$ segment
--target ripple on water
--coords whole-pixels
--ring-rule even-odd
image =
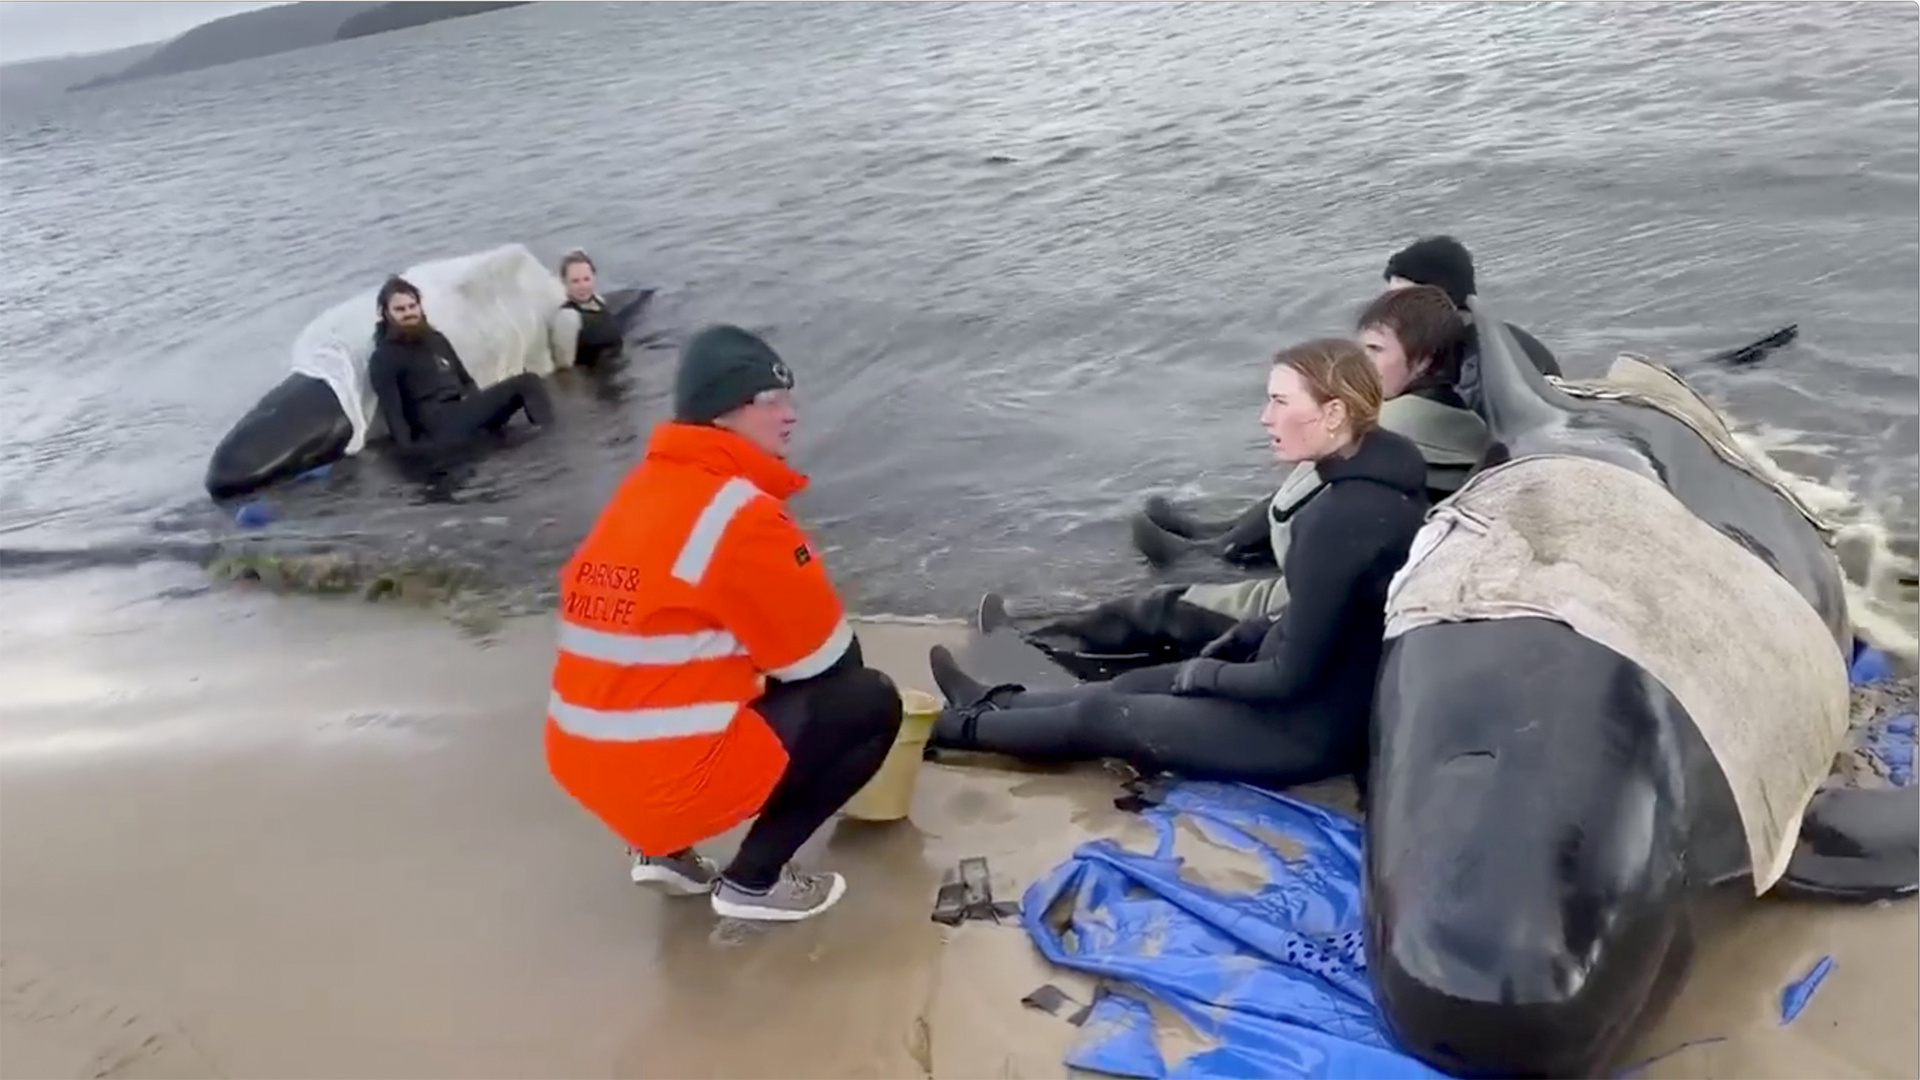
[[[197,491],[208,448],[286,370],[292,337],[317,311],[401,266],[510,240],[547,257],[584,243],[611,279],[660,287],[654,321],[670,348],[643,354],[613,389],[561,388],[567,429],[424,487],[374,457],[274,500],[283,522],[317,524],[404,549],[429,517],[505,516],[522,542],[471,528],[475,559],[543,587],[667,403],[672,339],[721,318],[766,329],[799,372],[806,425],[799,456],[816,481],[799,503],[859,604],[953,613],[986,588],[1068,595],[1140,585],[1119,519],[1146,490],[1178,490],[1226,505],[1274,482],[1253,429],[1262,359],[1288,338],[1345,330],[1392,247],[1423,231],[1456,230],[1480,255],[1482,285],[1585,374],[1623,347],[1684,359],[1798,319],[1803,341],[1764,372],[1701,372],[1702,385],[1751,419],[1820,436],[1819,475],[1845,469],[1901,532],[1912,532],[1920,264],[1920,88],[1912,69],[1913,14],[1895,5],[1635,5],[1502,5],[542,5],[8,109],[0,124],[0,246],[19,267],[0,287],[0,527],[20,546],[135,541],[155,527],[225,529]]]

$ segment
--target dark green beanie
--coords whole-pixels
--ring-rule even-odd
[[[776,352],[759,337],[734,325],[717,325],[703,329],[686,343],[681,352],[674,385],[674,407],[677,420],[704,424],[749,403],[762,391],[793,388],[793,374]]]

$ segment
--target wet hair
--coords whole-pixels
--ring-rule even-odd
[[[417,303],[423,303],[419,289],[401,275],[391,275],[384,281],[377,294],[377,322],[375,330],[376,339],[384,336],[388,328],[388,305],[393,296],[403,294],[412,296]]]
[[[1323,404],[1336,399],[1343,403],[1348,415],[1352,434],[1356,439],[1377,428],[1383,399],[1383,389],[1376,370],[1363,349],[1350,339],[1321,337],[1281,350],[1274,358],[1274,366],[1289,366],[1301,377],[1317,404]]]
[[[391,275],[383,283],[377,295],[377,310],[384,319],[390,301],[395,295],[404,294],[412,296],[416,302],[421,302],[421,295],[417,287],[400,275]]]
[[[1457,376],[1461,348],[1466,332],[1465,322],[1449,296],[1440,288],[1429,285],[1417,285],[1386,292],[1377,297],[1362,311],[1355,324],[1356,332],[1377,328],[1388,330],[1397,338],[1411,365],[1419,363],[1406,390],[1411,391],[1432,386],[1451,386]]]
[[[597,274],[597,267],[585,251],[580,249],[575,249],[565,254],[561,259],[558,266],[558,275],[564,280],[570,267],[577,264],[584,264],[592,271]]]

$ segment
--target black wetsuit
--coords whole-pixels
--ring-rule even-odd
[[[456,443],[483,431],[499,431],[516,412],[525,412],[530,422],[542,426],[553,422],[552,404],[537,376],[524,372],[483,390],[478,387],[449,341],[440,332],[429,327],[410,337],[384,332],[369,361],[369,376],[388,430],[399,447],[407,449]]]
[[[1325,486],[1294,518],[1285,569],[1292,596],[1277,624],[1246,623],[1242,639],[1260,642],[1251,659],[1201,659],[1128,671],[1110,682],[1044,692],[998,690],[984,694],[978,685],[941,685],[950,702],[933,731],[932,745],[997,752],[1031,760],[1074,761],[1117,756],[1144,770],[1165,770],[1200,779],[1238,780],[1279,788],[1364,769],[1369,714],[1381,654],[1386,586],[1403,563],[1427,508],[1425,463],[1410,439],[1379,429],[1365,436],[1354,455],[1318,465]]]
[[[624,345],[622,330],[613,312],[608,309],[603,299],[596,296],[586,302],[566,301],[565,306],[574,310],[580,315],[581,325],[577,338],[576,365],[590,368],[619,355]]]

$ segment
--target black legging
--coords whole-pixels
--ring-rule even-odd
[[[484,430],[496,432],[505,426],[516,412],[524,411],[529,421],[537,426],[547,426],[555,418],[551,401],[539,377],[531,373],[522,373],[470,394],[458,401],[425,411],[421,419],[427,438],[436,443],[456,442],[473,436]]]
[[[1147,510],[1133,517],[1131,527],[1135,545],[1151,564],[1164,565],[1177,561],[1182,555],[1192,551],[1205,551],[1233,565],[1245,568],[1261,568],[1275,565],[1269,520],[1271,496],[1256,502],[1234,518],[1226,521],[1207,521],[1186,515],[1162,500],[1151,502]]]
[[[789,763],[724,874],[731,883],[756,891],[773,886],[781,870],[810,836],[876,774],[889,752],[902,721],[901,697],[895,685],[881,672],[855,664],[839,666],[813,679],[773,685],[753,706],[770,724],[789,754]]]
[[[1176,664],[1127,671],[1109,682],[1052,691],[997,692],[998,707],[945,710],[933,734],[932,745],[954,749],[987,751],[1033,761],[1063,763],[1118,757],[1144,772],[1173,772],[1192,779],[1246,782],[1276,790],[1364,770],[1368,711],[1315,700],[1277,709],[1208,696],[1174,696],[1171,690]]]

